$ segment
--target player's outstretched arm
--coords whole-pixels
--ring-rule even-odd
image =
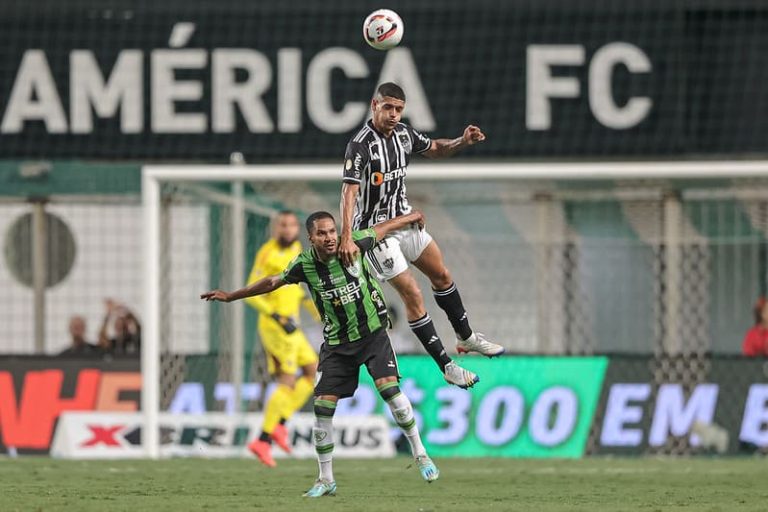
[[[396,217],[387,221],[374,225],[373,228],[376,234],[377,241],[383,238],[392,231],[396,231],[415,223],[418,224],[419,228],[423,230],[425,223],[425,217],[423,213],[415,209],[412,213]]]
[[[231,292],[227,292],[222,290],[214,290],[201,294],[200,298],[209,301],[231,302],[249,297],[268,293],[281,287],[287,284],[280,275],[276,275],[264,278],[248,286]]]
[[[464,148],[476,144],[485,140],[485,135],[479,127],[472,125],[468,125],[465,129],[462,136],[454,139],[433,139],[431,147],[422,153],[425,156],[432,159],[447,158],[452,156]]]
[[[339,257],[345,266],[351,265],[356,259],[359,249],[352,239],[352,221],[355,203],[360,186],[359,184],[348,183],[344,183],[342,187],[340,207],[341,226],[339,251]]]

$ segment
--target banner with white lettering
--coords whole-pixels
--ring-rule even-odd
[[[490,359],[470,356],[458,358],[459,364],[479,375],[480,381],[469,391],[447,384],[432,360],[426,356],[399,357],[398,366],[403,378],[399,386],[413,404],[424,443],[432,456],[501,457],[540,457],[577,458],[584,455],[608,359],[604,357],[543,357],[531,356]],[[377,395],[370,377],[362,370],[360,387],[352,400],[338,406],[336,414],[368,414],[376,412],[386,415],[388,409]],[[399,436],[399,432],[393,424],[392,436]]]
[[[639,357],[612,357],[608,366],[594,423],[590,445],[592,454],[692,453],[748,453],[768,447],[768,378],[763,360],[732,357],[697,358],[668,356],[659,358]]]
[[[210,413],[198,415],[184,415],[161,413],[160,418],[161,457],[246,457],[250,455],[246,445],[259,435],[263,414],[230,415],[222,413]],[[146,456],[141,444],[142,415],[137,413],[105,413],[67,412],[60,416],[51,449],[51,455],[59,458],[93,459],[141,458]],[[360,458],[393,457],[396,452],[390,439],[386,420],[380,416],[348,416],[334,419],[335,444],[333,457]],[[294,458],[315,458],[315,453],[312,438],[313,414],[298,413],[286,424]],[[274,457],[287,456],[280,450],[273,450]]]
[[[477,157],[650,156],[768,151],[766,118],[759,106],[768,103],[768,73],[762,51],[768,44],[768,6],[755,2],[746,13],[744,3],[725,0],[685,3],[649,0],[629,8],[622,3],[581,0],[576,8],[558,0],[531,2],[443,2],[427,9],[416,2],[393,4],[407,25],[402,45],[386,53],[370,49],[361,38],[361,21],[379,3],[339,0],[332,9],[309,0],[278,3],[219,0],[144,2],[114,0],[107,5],[79,0],[60,2],[32,0],[0,4],[0,158],[110,158],[224,161],[232,151],[242,151],[249,160],[320,158],[342,159],[349,135],[365,122],[376,84],[395,80],[407,94],[406,120],[422,131],[441,137],[457,137],[469,122],[483,127],[488,141],[467,153]]]

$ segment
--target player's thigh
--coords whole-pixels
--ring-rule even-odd
[[[333,348],[323,343],[320,352],[319,363],[315,381],[314,396],[333,395],[342,398],[353,396],[358,386],[359,372],[359,365],[356,361],[356,357],[348,353],[350,347]]]
[[[291,336],[280,329],[260,328],[259,333],[262,345],[264,347],[267,357],[269,373],[273,375],[278,374],[282,374],[295,375],[299,369],[298,355],[299,344],[294,341]]]
[[[400,249],[408,262],[416,262],[430,246],[433,245],[433,239],[426,229],[420,229],[415,225],[397,232],[397,237],[400,243]]]
[[[387,281],[408,270],[408,261],[402,252],[400,247],[400,243],[395,237],[386,237],[378,242],[374,248],[366,253],[366,257],[370,267],[375,277],[380,281]]]
[[[400,378],[399,370],[396,357],[389,338],[385,329],[382,329],[376,333],[374,338],[367,342],[363,361],[369,374],[374,381],[388,377]]]

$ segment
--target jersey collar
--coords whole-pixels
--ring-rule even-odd
[[[310,246],[310,251],[312,256],[314,260],[326,266],[329,266],[334,260],[338,258],[337,256],[334,256],[327,261],[327,262],[322,260],[317,253],[315,247],[311,245]],[[337,246],[339,245],[340,239],[337,242]]]

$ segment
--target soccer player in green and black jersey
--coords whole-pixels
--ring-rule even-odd
[[[353,233],[353,239],[360,252],[350,265],[344,267],[338,257],[339,238],[333,217],[328,212],[314,212],[307,220],[306,225],[311,246],[292,261],[283,273],[264,278],[249,286],[232,292],[216,290],[201,294],[202,299],[228,302],[270,292],[284,285],[305,282],[324,322],[324,342],[321,348],[314,400],[315,423],[313,437],[320,468],[319,478],[304,496],[315,497],[336,494],[336,484],[332,473],[333,429],[332,421],[338,399],[352,396],[357,388],[360,365],[365,364],[380,394],[389,406],[396,421],[409,440],[416,463],[424,480],[431,482],[438,478],[439,471],[427,454],[421,441],[411,404],[398,387],[399,375],[396,358],[386,331],[387,311],[382,292],[377,281],[371,276],[367,260],[362,256],[389,233],[416,223],[422,229],[425,221],[421,212],[410,213]]]

